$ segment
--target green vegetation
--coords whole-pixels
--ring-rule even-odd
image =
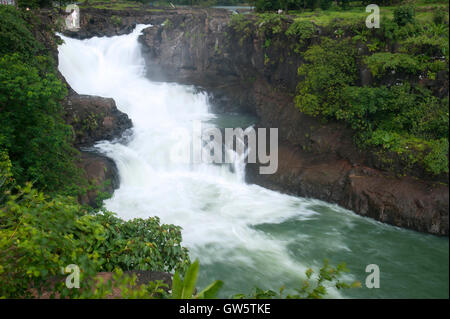
[[[0,217],[0,248],[2,252],[0,259],[0,297],[31,297],[30,286],[41,292],[46,290],[55,293],[60,292],[62,296],[79,297],[83,292],[77,289],[68,289],[62,281],[50,289],[49,285],[53,277],[61,274],[60,269],[74,263],[82,269],[81,281],[91,283],[97,272],[119,268],[123,270],[147,270],[170,271],[177,269],[184,270],[189,261],[186,249],[180,246],[181,238],[180,228],[170,225],[160,225],[158,218],[138,219],[125,222],[115,217],[110,212],[87,212],[69,197],[57,196],[49,198],[42,193],[32,188],[30,182],[24,187],[10,188],[4,183],[1,188]],[[2,180],[9,177],[8,171],[4,172],[5,158],[2,158]]]
[[[80,183],[80,175],[74,164],[74,158],[77,152],[71,145],[72,135],[70,126],[66,125],[62,118],[63,109],[60,103],[67,93],[66,88],[57,77],[57,72],[54,60],[47,53],[42,45],[36,41],[28,28],[33,26],[33,16],[29,13],[19,11],[13,8],[1,6],[0,11],[1,22],[0,30],[0,148],[6,151],[12,163],[12,174],[19,184],[23,184],[27,181],[32,181],[36,186],[49,192],[73,190],[75,184]]]
[[[403,167],[399,174],[409,173],[409,169],[421,167],[430,175],[437,175],[448,172],[448,97],[442,97],[429,84],[448,73],[449,48],[448,5],[438,1],[415,2],[415,4],[387,6],[399,2],[377,1],[381,6],[381,28],[369,29],[364,25],[367,14],[360,3],[350,2],[343,6],[331,5],[327,11],[318,10],[319,2],[306,1],[303,7],[283,1],[268,1],[257,1],[257,10],[264,12],[253,15],[234,15],[230,23],[242,47],[246,39],[263,36],[264,65],[268,67],[274,63],[274,49],[282,43],[289,43],[290,51],[300,55],[305,62],[299,69],[299,81],[295,102],[301,111],[325,120],[338,120],[346,123],[355,131],[355,141],[360,147],[373,152],[387,168]],[[365,86],[361,85],[360,71],[365,68],[370,71],[372,78]],[[279,14],[267,12],[283,7],[289,14]],[[258,10],[258,3],[264,5]]]
[[[122,20],[121,17],[119,17],[115,15],[114,15],[110,17],[112,24],[116,26],[120,26],[122,24]]]
[[[283,299],[320,299],[326,296],[327,292],[327,288],[333,287],[339,290],[353,288],[357,288],[361,287],[361,282],[355,281],[351,285],[338,279],[345,272],[349,271],[345,264],[346,263],[338,264],[336,268],[329,265],[328,260],[325,260],[323,266],[319,269],[317,275],[311,267],[305,271],[306,279],[301,283],[300,288],[294,289],[295,293],[284,295],[285,290],[284,286],[280,288],[278,293],[272,290],[263,290],[257,287],[255,287],[252,293],[248,295],[240,294],[234,295],[233,298],[238,299],[250,298],[251,299],[276,299],[274,298]]]
[[[342,120],[355,130],[357,142],[363,147],[381,147],[383,151],[377,153],[382,159],[389,156],[388,152],[394,152],[405,163],[407,168],[417,164],[424,167],[430,174],[448,173],[448,98],[437,98],[431,90],[419,84],[419,77],[435,80],[437,71],[448,70],[448,25],[443,33],[435,24],[422,26],[411,24],[410,11],[402,11],[396,22],[386,21],[380,30],[370,30],[353,31],[353,40],[365,43],[370,53],[361,59],[348,38],[339,41],[323,38],[320,44],[309,47],[303,55],[307,63],[299,68],[300,81],[298,85],[298,93],[295,99],[297,106],[305,113],[330,119]],[[358,86],[358,66],[366,64],[374,78],[373,84],[362,87]],[[386,52],[395,42],[401,46],[397,52]]]
[[[407,54],[401,53],[379,52],[373,54],[369,56],[364,58],[364,63],[368,65],[373,75],[378,78],[389,73],[393,72],[399,72],[411,74],[417,74],[421,69],[425,65],[421,65],[417,58],[413,56]]]
[[[409,23],[414,23],[415,9],[413,6],[401,6],[397,8],[396,7],[393,13],[394,15],[394,21],[397,25],[402,26],[403,26]]]

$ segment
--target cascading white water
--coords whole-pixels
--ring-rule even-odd
[[[208,111],[208,97],[204,94],[195,92],[191,87],[174,84],[152,82],[146,78],[144,62],[137,39],[142,30],[148,26],[138,25],[132,34],[107,38],[94,38],[81,41],[62,36],[65,43],[59,47],[59,69],[73,89],[80,93],[114,98],[118,108],[132,118],[133,126],[131,137],[126,143],[114,142],[100,142],[96,146],[99,150],[113,159],[117,165],[120,177],[120,187],[104,205],[124,219],[139,217],[159,216],[163,222],[182,226],[183,244],[189,248],[193,257],[199,257],[203,270],[201,279],[204,284],[216,279],[222,279],[231,286],[228,292],[236,292],[236,287],[251,288],[254,284],[274,288],[302,277],[306,267],[319,265],[324,258],[339,253],[351,252],[349,241],[344,232],[353,232],[355,225],[362,225],[379,233],[403,232],[357,216],[337,206],[324,203],[320,201],[284,195],[255,185],[248,185],[243,180],[243,165],[241,160],[233,172],[226,166],[202,164],[197,165],[181,164],[170,159],[171,148],[183,138],[189,144],[194,136],[180,136],[179,132],[192,132],[192,122],[201,121],[206,125],[215,116]],[[297,223],[298,231],[294,232],[290,229],[276,233],[261,229],[260,225],[292,225]]]

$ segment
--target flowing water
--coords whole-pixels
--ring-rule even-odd
[[[347,279],[362,281],[363,288],[341,292],[330,291],[332,297],[400,298],[435,297],[449,298],[449,238],[442,238],[397,228],[362,217],[340,207],[317,200],[286,195],[244,182],[244,166],[242,159],[235,162],[232,170],[229,165],[185,164],[175,161],[168,155],[176,144],[188,144],[193,140],[192,123],[200,120],[204,126],[245,124],[252,120],[233,115],[221,116],[209,113],[208,96],[192,87],[175,84],[153,82],[145,77],[145,66],[137,39],[144,25],[138,25],[130,35],[79,40],[63,37],[65,43],[59,47],[59,69],[76,92],[114,98],[119,109],[127,114],[133,120],[133,128],[127,139],[111,142],[99,142],[95,147],[116,161],[120,177],[120,187],[105,203],[106,207],[125,219],[140,217],[159,216],[162,222],[183,226],[183,244],[189,248],[192,258],[199,257],[201,265],[199,286],[203,287],[218,278],[225,282],[221,297],[241,292],[247,293],[255,286],[276,289],[283,285],[292,288],[298,286],[308,267],[318,268],[327,257],[333,265],[345,261],[350,269]],[[368,264],[377,264],[380,269],[380,289],[369,289],[364,285],[367,274],[364,270]]]

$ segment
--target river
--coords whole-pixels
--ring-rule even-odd
[[[192,164],[173,161],[169,155],[175,145],[191,143],[194,137],[193,123],[201,122],[204,127],[251,124],[252,119],[234,115],[211,114],[208,96],[192,87],[173,83],[153,82],[145,77],[145,66],[138,37],[145,25],[138,25],[130,35],[77,40],[62,36],[65,43],[59,46],[59,69],[73,89],[79,93],[114,98],[119,109],[128,114],[133,123],[133,128],[126,138],[116,141],[101,141],[94,146],[116,162],[120,178],[120,186],[105,203],[106,208],[117,213],[123,219],[159,216],[162,222],[182,226],[183,244],[189,248],[192,259],[199,257],[201,265],[199,283],[200,288],[219,278],[225,282],[221,297],[228,297],[234,293],[249,292],[255,285],[276,290],[283,285],[290,289],[300,286],[305,270],[310,267],[317,269],[326,257],[333,265],[345,261],[350,271],[344,279],[362,281],[363,288],[343,291],[330,290],[330,297],[345,298],[449,298],[449,243],[447,239],[389,226],[361,216],[335,205],[312,199],[290,196],[255,185],[245,184],[244,179],[245,164],[240,158],[232,165]],[[370,264],[377,264],[380,270],[380,288],[369,289],[365,286],[366,268]]]

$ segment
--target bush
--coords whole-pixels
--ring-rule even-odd
[[[324,39],[321,45],[312,45],[304,54],[305,62],[298,70],[300,81],[298,85],[298,93],[295,99],[296,104],[302,112],[315,116],[321,115],[325,117],[334,117],[336,109],[342,103],[340,93],[344,87],[355,84],[357,73],[356,62],[355,58],[356,54],[355,50],[348,39],[340,42],[328,39]]]
[[[40,69],[29,64],[27,60],[17,54],[0,57],[0,103],[2,107],[0,121],[0,133],[3,137],[2,146],[7,149],[13,165],[12,171],[18,182],[34,181],[39,187],[52,191],[60,189],[78,176],[77,170],[73,162],[73,158],[76,152],[70,144],[72,133],[70,126],[66,125],[62,118],[62,108],[60,102],[67,93],[66,88],[52,71],[51,62],[45,57],[35,57],[35,64],[40,63]]]
[[[446,11],[444,10],[438,9],[433,12],[433,21],[436,25],[443,24],[446,22],[446,18],[448,15]]]
[[[420,35],[418,36],[410,37],[400,42],[402,46],[400,49],[402,52],[410,54],[424,54],[430,57],[439,57],[444,56],[448,62],[449,52],[449,46],[448,37],[434,36],[430,37],[426,35]]]
[[[51,191],[68,191],[76,184],[81,185],[81,175],[73,162],[73,158],[79,153],[71,146],[72,134],[72,128],[65,124],[62,117],[63,108],[61,102],[67,93],[67,89],[57,76],[56,63],[46,50],[33,36],[31,30],[36,22],[32,18],[29,13],[2,6],[0,12],[0,107],[1,114],[0,121],[0,147],[7,151],[13,165],[12,170],[13,175],[20,185],[28,181],[33,181],[37,187]]]
[[[121,17],[114,15],[112,15],[110,19],[112,24],[116,26],[120,26],[122,24],[122,20]]]
[[[445,146],[449,130],[448,109],[448,100],[435,97],[430,90],[405,83],[399,83],[390,87],[381,86],[375,87],[356,87],[357,78],[356,55],[347,39],[339,42],[324,38],[322,44],[311,46],[304,54],[305,62],[299,69],[300,81],[298,85],[295,102],[301,111],[307,114],[324,118],[344,121],[348,126],[355,130],[355,137],[360,146],[380,146],[385,150],[395,152],[408,162],[408,166],[418,163],[433,175],[448,172],[448,150]],[[440,70],[447,64],[442,62],[419,62],[418,58],[406,54],[382,52],[374,54],[364,59],[375,76],[379,77],[393,70],[413,74],[427,70]]]
[[[26,57],[31,58],[42,53],[43,47],[33,36],[29,28],[31,24],[26,22],[27,12],[23,12],[10,6],[0,6],[0,56],[11,53],[16,53]]]
[[[180,227],[172,225],[160,225],[160,221],[158,217],[143,219],[135,219],[128,221],[124,221],[116,217],[110,211],[104,213],[95,215],[96,219],[103,225],[105,232],[105,239],[101,245],[97,245],[96,250],[100,255],[105,256],[105,260],[101,266],[101,270],[112,271],[116,266],[124,270],[142,270],[165,271],[180,270],[184,273],[185,267],[190,263],[187,250],[181,246],[182,237]]]
[[[287,21],[287,19],[282,15],[281,15],[274,13],[263,13],[258,16],[257,27],[258,32],[267,36],[270,36],[278,34],[282,32],[284,27],[284,25]]]
[[[296,37],[302,40],[304,40],[310,38],[314,35],[315,31],[315,27],[314,24],[309,21],[301,20],[297,20],[292,23],[286,31],[285,34],[288,36],[292,37]]]
[[[407,24],[408,23],[414,23],[415,9],[413,6],[401,6],[394,9],[394,20],[399,26],[403,26]]]
[[[143,220],[133,220],[125,222],[115,217],[110,213],[89,213],[84,210],[70,197],[56,196],[51,199],[31,187],[29,182],[25,187],[14,189],[2,186],[0,194],[7,196],[0,204],[0,272],[0,297],[30,297],[32,287],[38,294],[48,290],[54,294],[59,293],[63,296],[79,297],[84,292],[78,289],[68,289],[62,281],[57,281],[55,286],[51,287],[52,280],[61,274],[61,268],[71,264],[79,265],[81,272],[81,282],[89,286],[98,271],[120,268],[127,270],[136,269],[162,271],[184,270],[190,262],[186,249],[180,246],[181,239],[180,228],[170,225],[160,225],[158,218],[150,218]]]
[[[421,65],[416,58],[408,54],[396,53],[383,52],[381,53],[376,53],[372,55],[365,58],[364,61],[368,66],[375,78],[376,77],[380,77],[392,71],[399,73],[401,72],[411,74],[415,74],[422,69]]]
[[[431,141],[431,149],[429,153],[425,156],[424,161],[426,165],[428,171],[433,174],[439,174],[443,172],[448,173],[449,171],[448,165],[449,143],[448,139],[442,137],[442,139]]]

